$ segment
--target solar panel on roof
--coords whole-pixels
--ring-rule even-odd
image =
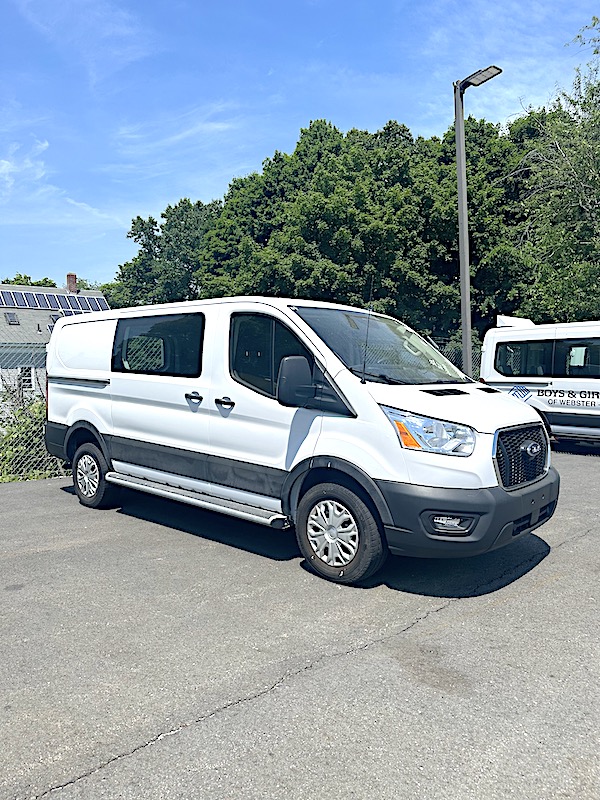
[[[109,305],[103,297],[85,297],[81,295],[62,294],[53,292],[9,290],[4,289],[0,291],[0,306],[11,308],[22,308],[59,310],[70,310],[76,313],[104,310],[109,310]]]

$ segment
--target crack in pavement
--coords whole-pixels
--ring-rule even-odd
[[[395,637],[405,634],[434,614],[440,613],[461,599],[479,597],[485,588],[504,583],[506,578],[512,575],[518,576],[522,574],[521,568],[536,562],[540,554],[537,553],[512,566],[503,573],[472,588],[471,594],[447,599],[444,603],[419,616],[403,628],[342,651],[322,655],[311,662],[295,670],[287,672],[272,684],[252,694],[230,701],[195,719],[185,722],[170,730],[160,733],[143,743],[98,765],[92,769],[62,784],[52,787],[37,795],[32,796],[29,800],[41,800],[53,793],[74,785],[98,773],[104,769],[141,751],[156,744],[166,738],[177,734],[216,716],[228,710],[268,695],[291,679],[295,678],[329,660],[348,656],[365,651],[372,647],[386,642]],[[566,540],[556,545],[551,549],[556,550],[567,544],[581,539],[593,532],[595,528],[590,528],[579,535]]]
[[[561,542],[555,545],[550,549],[557,550],[561,548],[565,545],[571,543],[576,542],[584,538],[598,529],[595,527],[591,527],[579,535],[575,536],[565,539]]]
[[[315,668],[324,662],[332,659],[345,657],[367,650],[371,647],[382,643],[396,636],[404,634],[422,622],[426,621],[428,617],[444,610],[452,603],[460,598],[452,598],[436,608],[432,608],[401,629],[392,633],[342,651],[322,655],[311,662],[295,670],[287,672],[272,684],[252,694],[230,701],[215,709],[195,719],[185,722],[170,730],[157,734],[147,741],[98,765],[92,769],[64,783],[50,788],[39,794],[31,796],[29,800],[41,800],[56,792],[74,785],[98,773],[104,769],[141,751],[156,744],[166,738],[177,734],[218,715],[228,710],[268,695],[286,682]]]
[[[471,598],[476,597],[486,590],[491,590],[494,586],[500,588],[507,583],[506,579],[513,577],[513,579],[507,582],[511,583],[526,573],[521,572],[521,568],[531,564],[535,567],[541,553],[536,553],[517,564],[510,567],[505,572],[474,587],[471,595],[462,595],[461,598]],[[548,555],[567,544],[576,542],[584,538],[597,529],[592,527],[580,534],[566,539],[559,543],[552,546]]]

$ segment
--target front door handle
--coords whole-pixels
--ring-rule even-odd
[[[231,409],[235,406],[235,402],[228,397],[221,398],[215,398],[215,404],[219,406],[223,407],[227,409]]]
[[[185,393],[185,399],[191,402],[193,402],[200,403],[203,399],[203,397],[196,391],[189,393]]]

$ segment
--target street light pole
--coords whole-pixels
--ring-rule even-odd
[[[461,302],[462,353],[463,370],[467,375],[472,376],[471,310],[470,295],[470,274],[468,228],[467,186],[466,177],[466,155],[464,125],[464,109],[463,96],[466,89],[470,86],[478,86],[501,73],[501,69],[495,66],[490,66],[454,83],[456,156],[457,170],[459,244],[459,255]]]

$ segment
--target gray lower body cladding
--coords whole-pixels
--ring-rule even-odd
[[[384,526],[389,549],[393,554],[423,557],[461,557],[481,554],[502,547],[529,533],[544,523],[553,515],[558,500],[560,477],[552,466],[543,478],[523,488],[507,491],[500,487],[480,489],[450,489],[416,486],[385,481],[377,482],[391,512],[395,525]],[[467,533],[441,534],[433,528],[432,517],[456,515],[472,521]]]
[[[527,534],[547,521],[554,513],[559,491],[559,476],[555,469],[551,468],[543,478],[524,488],[507,491],[500,487],[477,489],[454,489],[420,486],[388,481],[368,481],[362,485],[368,493],[370,484],[378,497],[375,504],[381,511],[384,532],[390,552],[394,554],[421,557],[460,557],[476,555],[504,546]],[[288,472],[218,457],[107,436],[100,442],[109,460],[113,458],[225,486],[281,499],[284,504],[287,498],[281,496]],[[66,426],[49,422],[46,426],[46,445],[49,453],[68,461],[68,430]],[[431,521],[434,515],[442,516],[459,515],[471,521],[468,533],[443,535],[435,531]]]

